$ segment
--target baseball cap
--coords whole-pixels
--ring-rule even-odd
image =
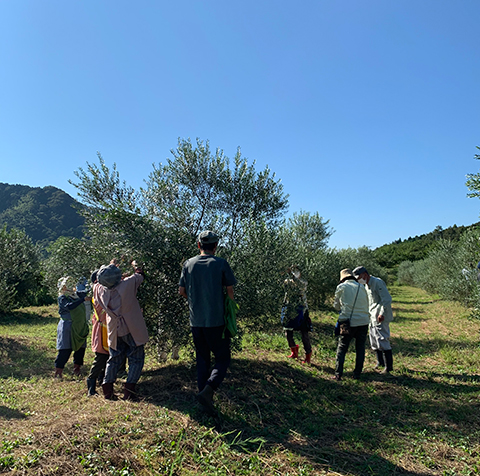
[[[207,230],[201,232],[198,237],[198,242],[204,244],[209,244],[218,243],[219,239],[218,235],[211,231]]]

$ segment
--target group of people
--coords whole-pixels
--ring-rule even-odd
[[[134,274],[124,276],[114,259],[110,264],[102,267],[92,273],[93,298],[92,333],[91,344],[95,357],[87,379],[87,391],[89,396],[95,395],[97,382],[101,383],[105,399],[115,399],[113,386],[119,372],[128,360],[128,373],[124,387],[123,398],[127,400],[136,398],[135,388],[143,368],[145,357],[144,347],[148,339],[148,333],[143,314],[136,296],[138,289],[144,278],[143,270],[133,261]],[[86,304],[87,292],[85,288],[75,287],[73,279],[68,277],[59,279],[59,307],[60,319],[57,329],[57,347],[58,353],[55,363],[55,377],[61,378],[64,367],[72,352],[74,353],[74,375],[80,375],[80,369],[83,364],[88,333]]]
[[[351,341],[355,340],[356,357],[353,378],[358,379],[362,373],[365,357],[365,347],[368,333],[371,347],[376,354],[377,362],[376,369],[381,369],[382,374],[389,374],[393,369],[393,359],[390,341],[390,332],[389,323],[394,320],[391,306],[392,298],[383,280],[370,275],[364,266],[359,266],[352,271],[344,268],[340,273],[340,282],[336,289],[334,303],[334,307],[339,313],[337,328],[343,327],[346,332],[339,332],[334,379],[341,380],[343,375],[345,358]],[[288,268],[289,277],[284,282],[285,296],[282,308],[281,319],[287,341],[291,351],[289,358],[299,358],[299,346],[294,343],[293,331],[300,331],[305,353],[304,363],[311,363],[312,349],[309,336],[312,326],[309,316],[306,293],[307,282],[301,278],[300,270],[296,267]]]
[[[143,269],[133,260],[133,273],[123,275],[116,260],[92,273],[93,307],[91,344],[95,357],[87,378],[87,391],[89,396],[95,396],[97,383],[101,384],[105,399],[116,399],[113,384],[128,360],[128,371],[123,394],[125,400],[137,399],[135,388],[144,366],[145,354],[144,347],[148,340],[148,332],[140,305],[136,296],[144,277]],[[195,397],[209,415],[215,415],[214,394],[226,376],[231,358],[230,346],[231,336],[226,327],[225,301],[234,300],[235,276],[227,261],[215,255],[219,240],[218,235],[211,231],[204,231],[199,234],[197,242],[199,254],[184,262],[179,281],[179,294],[188,300],[190,323],[196,355],[198,393]],[[335,379],[342,379],[345,356],[351,340],[356,339],[356,360],[354,378],[358,378],[362,372],[365,355],[365,343],[369,327],[371,347],[376,351],[379,367],[384,367],[384,373],[393,369],[389,324],[393,318],[391,307],[392,299],[383,281],[368,274],[365,268],[359,267],[352,272],[348,269],[341,270],[340,283],[336,289],[334,307],[340,311],[339,322],[349,322],[349,332],[339,337],[336,360]],[[74,374],[79,375],[84,358],[88,333],[86,302],[87,292],[85,285],[76,285],[72,278],[66,277],[58,281],[59,296],[58,300],[60,319],[57,329],[57,357],[55,361],[55,378],[61,378],[66,363],[73,351]],[[307,283],[296,266],[288,269],[289,276],[284,282],[285,296],[280,316],[291,353],[289,358],[298,358],[299,346],[295,344],[293,332],[300,331],[305,353],[304,363],[311,363],[312,351],[309,333],[312,329],[306,295]],[[213,368],[211,359],[212,353],[214,357]]]
[[[340,311],[339,324],[348,323],[348,333],[339,336],[336,358],[336,365],[334,378],[338,381],[342,379],[345,358],[350,342],[355,338],[355,348],[356,356],[353,377],[357,380],[362,372],[365,358],[365,345],[368,332],[372,350],[376,353],[377,361],[376,369],[382,369],[382,374],[389,374],[393,369],[393,359],[390,341],[390,330],[389,325],[393,320],[393,314],[391,306],[392,298],[382,278],[371,276],[363,266],[359,266],[352,271],[348,269],[342,270],[340,274],[340,283],[336,288],[334,304],[335,309]]]
[[[118,373],[128,361],[128,373],[124,388],[123,400],[136,400],[135,388],[143,368],[145,356],[144,347],[148,340],[148,332],[140,305],[136,296],[139,287],[144,279],[143,270],[133,261],[133,274],[124,276],[113,259],[110,264],[93,272],[91,279],[93,290],[93,307],[91,344],[95,357],[87,379],[87,391],[89,396],[95,395],[97,382],[101,384],[105,399],[116,399],[113,386]],[[229,299],[234,300],[233,287],[236,283],[236,279],[227,261],[215,255],[219,238],[213,231],[203,231],[198,237],[199,254],[184,263],[179,282],[179,294],[187,298],[190,314],[190,322],[196,353],[198,391],[196,398],[208,414],[216,414],[212,396],[225,377],[231,360],[230,347],[231,335],[225,328],[225,304],[224,289]],[[87,313],[85,303],[87,292],[85,288],[76,285],[71,276],[58,280],[59,295],[58,299],[60,319],[57,329],[57,357],[55,361],[55,378],[61,378],[65,365],[73,351],[74,375],[80,375],[80,369],[83,364],[87,338],[89,330],[86,321]],[[211,369],[211,353],[216,361]]]

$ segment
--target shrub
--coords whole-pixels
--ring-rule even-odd
[[[0,255],[2,258],[0,261],[0,313],[4,313],[16,307],[25,306],[36,304],[35,299],[36,294],[41,282],[40,265],[40,257],[37,249],[30,238],[22,231],[14,229],[7,231],[6,225],[0,232]]]

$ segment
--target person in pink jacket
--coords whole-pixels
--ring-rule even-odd
[[[115,399],[113,385],[116,379],[117,372],[124,362],[125,356],[128,360],[128,374],[124,389],[123,399],[135,399],[135,387],[140,377],[144,364],[145,355],[144,346],[148,340],[148,332],[140,305],[136,296],[139,287],[144,279],[144,272],[133,260],[132,264],[136,273],[122,279],[122,273],[113,262],[108,266],[102,266],[96,276],[100,286],[94,286],[94,299],[106,312],[106,317],[108,334],[109,358],[107,362],[102,388],[104,395],[106,399]]]

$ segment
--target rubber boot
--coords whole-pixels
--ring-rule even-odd
[[[383,352],[382,350],[376,350],[377,362],[375,369],[384,368],[385,366],[385,362]]]
[[[135,388],[137,386],[133,383],[125,383],[124,386],[124,394],[122,399],[125,400],[138,401],[138,397],[136,393],[135,392]]]
[[[86,383],[87,381],[87,396],[92,396],[97,395],[96,388],[96,380],[91,378],[87,378]]]
[[[74,368],[73,373],[75,376],[80,376],[81,372],[81,365],[77,364],[74,364]]]
[[[102,385],[102,389],[104,394],[104,398],[108,400],[116,400],[117,398],[114,394],[114,384],[112,383],[105,383],[103,384]]]
[[[311,362],[311,360],[312,352],[309,353],[305,355],[305,360],[304,358],[303,363],[307,363],[310,364]]]
[[[385,355],[386,366],[384,370],[383,369],[382,374],[388,374],[393,371],[393,358],[392,351],[391,349],[389,350],[384,351]]]
[[[293,347],[290,347],[291,352],[293,352],[287,357],[290,358],[298,358],[299,346],[300,345],[297,345]]]
[[[207,384],[202,391],[197,394],[196,397],[197,401],[202,405],[207,414],[212,416],[216,415],[216,411],[213,402],[214,389],[211,386]]]
[[[63,368],[55,368],[55,373],[54,378],[57,379],[62,380],[63,378]]]

